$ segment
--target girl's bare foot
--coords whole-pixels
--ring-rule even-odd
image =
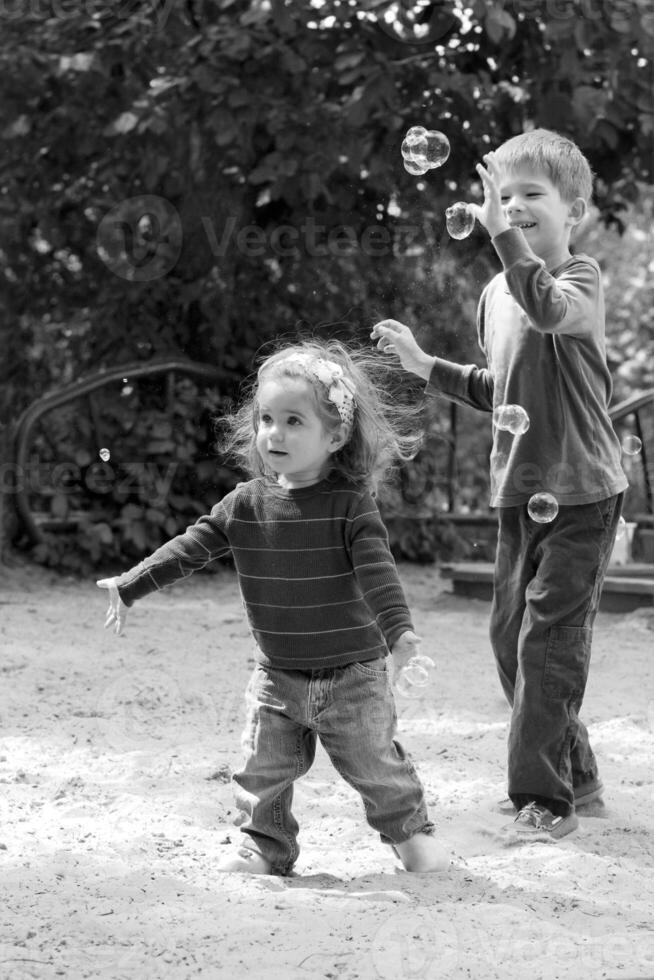
[[[449,857],[444,849],[433,836],[425,833],[419,832],[405,842],[394,845],[393,849],[402,862],[405,869],[410,872],[434,873],[447,870],[450,865]]]
[[[221,872],[240,872],[250,874],[271,874],[272,870],[272,866],[270,862],[258,853],[247,848],[242,847],[234,854],[222,859],[218,865],[217,870]]]

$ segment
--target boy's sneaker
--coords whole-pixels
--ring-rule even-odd
[[[515,819],[512,827],[508,829],[521,840],[528,841],[557,841],[575,830],[579,826],[579,821],[574,810],[566,816],[554,816],[549,809],[539,804],[532,802],[521,809]]]
[[[574,804],[576,809],[597,801],[601,801],[601,797],[604,789],[603,784],[599,778],[598,779],[579,785],[574,788]],[[510,798],[507,797],[498,803],[499,812],[505,815],[516,815],[516,809]]]

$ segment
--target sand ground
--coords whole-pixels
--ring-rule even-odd
[[[295,878],[215,874],[216,861],[239,837],[229,775],[239,761],[245,685],[252,663],[252,648],[232,571],[200,576],[141,602],[131,613],[123,639],[102,630],[107,597],[94,586],[21,565],[0,578],[0,771],[2,810],[0,829],[0,980],[31,978],[207,978],[388,980],[528,977],[532,980],[654,978],[654,809],[652,756],[654,723],[654,610],[599,615],[584,713],[606,785],[605,804],[581,811],[580,830],[557,844],[507,845],[501,831],[508,821],[494,807],[503,793],[508,714],[494,670],[487,635],[488,603],[452,596],[434,567],[399,566],[425,650],[438,661],[433,680],[417,699],[398,698],[399,731],[425,782],[436,831],[451,854],[451,871],[439,876],[407,874],[365,823],[359,799],[319,752],[314,768],[296,787],[295,811],[301,826],[301,853]]]

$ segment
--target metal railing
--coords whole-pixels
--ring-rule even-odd
[[[618,423],[633,416],[635,434],[640,441],[640,448],[638,454],[638,459],[642,472],[647,514],[654,515],[654,502],[652,484],[648,463],[648,447],[642,422],[641,413],[645,408],[654,407],[654,388],[631,396],[612,407],[609,413],[613,424]]]
[[[37,422],[49,412],[81,398],[86,398],[97,445],[103,445],[102,426],[92,395],[96,390],[125,378],[150,377],[160,375],[166,375],[166,399],[169,409],[173,403],[175,379],[178,374],[201,378],[215,382],[219,380],[221,373],[218,368],[182,358],[166,358],[147,362],[134,362],[107,369],[37,399],[20,416],[15,426],[13,442],[16,473],[26,468],[30,440]],[[633,416],[634,432],[641,444],[638,458],[642,473],[647,514],[654,518],[654,495],[648,464],[648,447],[641,415],[644,410],[654,405],[654,388],[629,397],[612,407],[609,414],[615,425]],[[447,479],[448,516],[456,516],[456,466],[458,411],[456,404],[452,402],[449,407],[449,457]],[[31,541],[36,544],[43,540],[43,534],[31,510],[27,488],[19,485],[15,489],[16,509],[21,522]]]
[[[654,410],[654,388],[628,397],[610,408],[608,412],[614,425],[633,417],[633,431],[640,441],[640,448],[637,454],[633,457],[642,473],[642,483],[646,509],[645,514],[651,515],[654,522],[654,491],[649,463],[649,453],[654,452],[654,441],[648,442],[642,415],[645,409]],[[448,449],[447,495],[448,505],[447,516],[456,518],[458,512],[456,486],[457,458],[460,408],[452,401],[449,405],[449,432],[447,437]],[[485,515],[488,520],[495,520],[494,512],[490,511]]]
[[[102,424],[92,395],[96,390],[126,378],[132,379],[162,375],[166,376],[166,401],[169,409],[173,404],[175,380],[177,375],[196,377],[216,382],[221,376],[221,372],[215,367],[182,358],[167,358],[146,362],[134,362],[103,370],[98,373],[43,396],[32,403],[19,417],[14,430],[13,443],[13,458],[16,473],[26,472],[30,442],[35,426],[42,417],[48,413],[81,398],[86,398],[97,445],[103,445]],[[43,534],[34,517],[30,504],[28,489],[18,481],[14,493],[16,510],[23,527],[33,544],[39,544],[43,539]]]

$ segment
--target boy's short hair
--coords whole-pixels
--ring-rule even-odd
[[[545,174],[559,191],[564,200],[571,201],[580,196],[587,202],[591,200],[593,185],[593,174],[587,159],[575,143],[559,133],[545,129],[534,129],[511,138],[500,146],[496,152],[497,161],[500,167],[513,170],[523,166],[528,166]]]

